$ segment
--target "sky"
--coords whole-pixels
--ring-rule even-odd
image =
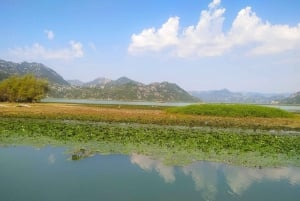
[[[146,84],[164,81],[176,83],[186,90],[214,90],[226,88],[232,91],[246,91],[272,93],[293,92],[300,91],[300,0],[153,0],[4,0],[0,1],[0,59],[16,62],[37,62],[42,63],[59,73],[67,80],[76,79],[83,81],[90,81],[98,77],[104,77],[115,79],[124,76]]]

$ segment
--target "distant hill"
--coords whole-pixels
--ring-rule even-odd
[[[106,78],[102,77],[98,77],[100,78],[97,78],[89,82],[83,82],[79,80],[67,80],[69,84],[73,86],[88,87],[101,87],[106,84],[112,81],[113,80]]]
[[[94,80],[83,84],[83,86],[90,87],[101,87],[108,83],[112,81],[112,80],[107,78],[101,77],[95,79]]]
[[[69,81],[72,86],[66,87],[55,86],[59,88],[51,91],[50,96],[57,98],[80,98],[87,99],[94,98],[92,99],[113,100],[136,101],[151,101],[174,102],[198,102],[201,100],[192,96],[187,92],[174,83],[164,82],[158,83],[154,83],[147,85],[130,79],[126,77],[122,77],[118,79],[113,80],[106,78],[98,78],[90,82],[84,83],[77,80]]]
[[[194,96],[199,98],[205,102],[214,103],[248,103],[265,104],[276,103],[288,97],[290,95],[288,94],[265,94],[261,93],[245,92],[244,93],[238,92],[232,92],[227,89],[220,89],[222,90],[202,91],[191,91],[190,93]]]
[[[1,60],[0,61],[0,81],[9,77],[13,75],[17,75],[32,74],[39,78],[47,79],[50,82],[56,84],[65,85],[69,85],[69,83],[63,79],[64,78],[50,68],[42,64],[38,63],[29,63],[27,62],[17,63]]]
[[[40,63],[30,63],[26,62],[18,63],[0,60],[0,81],[14,75],[32,74],[39,78],[47,79],[50,83],[50,92],[48,93],[48,97],[59,98],[71,98],[92,99],[115,100],[138,101],[151,101],[174,102],[197,102],[201,100],[192,96],[187,92],[175,84],[167,82],[155,83],[147,85],[130,79],[126,77],[121,77],[116,80],[100,77],[90,82],[85,83],[78,80],[71,80],[67,81],[63,79],[64,78],[50,68]]]
[[[297,92],[293,94],[289,97],[280,101],[280,103],[285,104],[300,104],[300,91],[298,92]]]
[[[67,80],[67,81],[70,85],[77,86],[83,86],[85,83],[79,80]]]
[[[129,84],[138,85],[143,85],[143,84],[136,81],[135,81],[123,76],[124,77],[121,77],[114,81],[110,83],[111,85],[115,85],[117,86]]]

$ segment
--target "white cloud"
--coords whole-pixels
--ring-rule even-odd
[[[44,32],[49,40],[53,40],[55,36],[53,31],[51,30],[44,30]]]
[[[228,35],[228,40],[229,38],[233,46],[241,46],[246,45],[253,44],[254,47],[249,50],[249,53],[255,55],[260,55],[280,53],[290,50],[299,49],[300,41],[300,25],[293,27],[286,25],[273,25],[268,22],[264,22],[252,11],[251,7],[247,7],[239,12],[232,25],[232,27]]]
[[[66,60],[83,57],[84,53],[82,44],[80,42],[70,41],[69,43],[69,47],[58,49],[52,49],[46,48],[38,43],[36,43],[29,47],[28,46],[24,47],[20,47],[12,49],[10,49],[10,54],[11,54],[16,57],[27,60],[30,59],[36,60],[37,59],[47,59],[45,60],[54,59],[59,59]]]
[[[177,37],[179,25],[179,18],[177,17],[170,17],[167,22],[163,24],[161,28],[157,30],[155,28],[145,29],[139,34],[133,34],[131,37],[132,42],[127,50],[131,53],[137,53],[140,51],[148,50],[155,51],[159,51],[167,47],[175,45],[179,42]]]
[[[209,5],[209,9],[202,11],[198,24],[195,26],[190,26],[185,29],[181,35],[180,42],[176,50],[178,56],[182,57],[197,56],[217,56],[221,55],[228,49],[229,45],[223,32],[222,31],[224,18],[223,15],[225,12],[225,8],[219,8],[220,1],[215,0]]]
[[[221,0],[214,0],[209,4],[209,8],[212,9],[220,5],[221,4]]]
[[[179,17],[171,17],[160,29],[156,30],[155,28],[145,29],[140,34],[133,34],[131,38],[131,43],[128,49],[129,53],[133,54],[145,52],[156,52],[168,49],[170,53],[179,57],[196,57],[219,56],[223,55],[228,52],[243,48],[246,54],[253,55],[262,55],[282,53],[291,50],[295,50],[300,51],[300,22],[297,26],[279,25],[274,25],[267,21],[265,22],[261,19],[252,11],[251,7],[247,7],[241,10],[237,15],[228,31],[224,31],[223,23],[225,19],[224,17],[225,9],[221,7],[221,0],[213,0],[209,5],[207,10],[201,12],[200,18],[197,24],[182,28],[183,32],[179,32]]]

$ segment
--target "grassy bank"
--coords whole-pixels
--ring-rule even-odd
[[[276,108],[255,105],[235,104],[198,104],[196,105],[190,105],[182,107],[178,107],[170,108],[167,110],[172,113],[186,114],[197,115],[213,116],[230,117],[251,117],[274,118],[290,118],[294,116],[292,113]]]
[[[299,133],[300,127],[300,118],[296,115],[291,118],[281,118],[247,117],[243,118],[231,117],[220,117],[170,113],[163,108],[151,108],[133,107],[129,108],[115,107],[67,104],[33,104],[29,105],[1,104],[0,109],[0,144],[19,144],[25,142],[31,143],[42,142],[46,144],[68,144],[80,148],[90,149],[89,153],[101,153],[105,152],[112,153],[122,153],[126,154],[137,153],[149,155],[163,160],[168,163],[175,164],[184,164],[199,160],[219,161],[250,166],[259,165],[263,166],[294,165],[300,166],[300,137]]]

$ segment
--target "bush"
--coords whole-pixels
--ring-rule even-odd
[[[32,75],[28,74],[29,75],[19,76],[13,76],[1,82],[0,83],[0,101],[19,102],[37,102],[44,98],[48,90],[48,83],[47,81],[42,79],[38,79]]]

